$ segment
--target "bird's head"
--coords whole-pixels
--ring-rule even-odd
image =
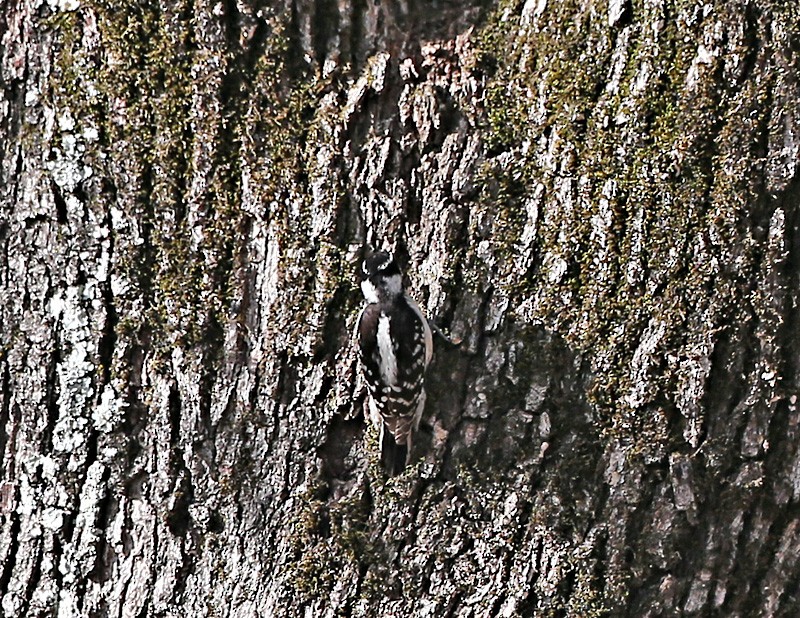
[[[388,302],[403,293],[402,276],[391,252],[367,250],[360,270],[362,291],[368,303]]]

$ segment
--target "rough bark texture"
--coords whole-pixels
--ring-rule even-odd
[[[3,616],[648,616],[673,615],[796,616],[800,602],[800,435],[797,289],[799,284],[800,10],[794,1],[532,0],[525,2],[351,0],[302,2],[6,0],[0,4],[0,158],[0,454],[0,609]],[[393,247],[406,266],[412,294],[457,344],[438,339],[415,465],[388,481],[377,465],[376,431],[364,420],[365,393],[348,335],[361,300],[352,278],[364,242]]]

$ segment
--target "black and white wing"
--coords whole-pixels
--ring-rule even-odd
[[[417,428],[424,406],[425,398],[424,381],[426,368],[432,355],[432,338],[427,322],[416,305],[409,298],[401,296],[392,305],[370,304],[362,311],[357,327],[358,339],[365,376],[374,407],[383,420],[381,438],[383,462],[389,472],[395,474],[400,472],[406,464],[411,449],[413,433]]]

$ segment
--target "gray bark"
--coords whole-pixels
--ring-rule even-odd
[[[15,1],[0,2],[0,248],[0,613],[5,616],[547,616],[796,616],[800,581],[800,436],[797,291],[800,277],[798,198],[800,12],[796,3],[761,0],[735,2],[530,0],[526,2],[201,2]],[[406,268],[411,293],[454,343],[439,338],[428,378],[428,403],[412,466],[399,478],[386,479],[377,462],[376,430],[365,420],[365,393],[349,334],[362,299],[352,279],[364,242],[393,248]]]

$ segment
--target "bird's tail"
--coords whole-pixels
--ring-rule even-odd
[[[398,443],[388,428],[384,424],[381,434],[381,463],[389,476],[395,476],[401,473],[406,465],[408,457],[408,443]]]

